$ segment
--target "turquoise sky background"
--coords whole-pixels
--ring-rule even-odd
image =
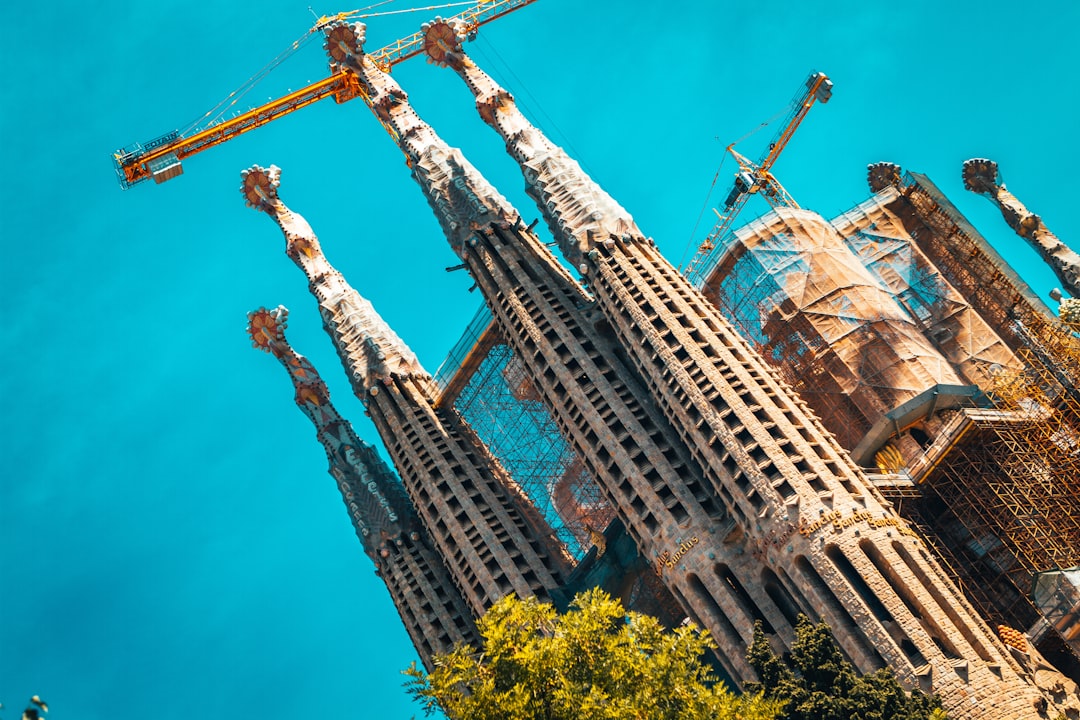
[[[9,3],[0,13],[0,301],[0,662],[0,717],[14,718],[27,697],[38,692],[51,704],[53,720],[219,717],[407,718],[421,712],[402,692],[400,672],[415,656],[387,593],[356,540],[310,424],[292,403],[292,388],[277,361],[250,348],[244,329],[247,310],[284,303],[292,310],[289,340],[320,369],[338,406],[367,441],[378,442],[350,391],[301,274],[284,255],[282,235],[270,219],[243,206],[238,172],[254,163],[283,167],[282,198],[311,222],[329,258],[435,372],[479,304],[464,273],[443,272],[456,262],[399,153],[361,103],[316,105],[186,162],[182,178],[121,192],[110,169],[110,151],[184,126],[239,85],[313,24],[306,2],[140,3],[114,0],[88,5]],[[998,159],[1009,187],[1063,239],[1080,247],[1076,191],[1080,3],[926,2],[623,3],[542,0],[483,29],[472,56],[515,93],[530,116],[573,154],[678,264],[709,229],[711,213],[693,230],[725,146],[783,108],[811,68],[826,71],[836,83],[831,103],[815,107],[774,170],[800,204],[831,217],[866,197],[865,166],[884,159],[929,175],[1044,297],[1055,281],[986,201],[961,189],[960,163],[973,155]],[[530,219],[537,215],[497,136],[477,119],[469,93],[455,75],[414,60],[394,70],[421,115],[472,160]],[[252,106],[326,75],[321,43],[313,43],[250,96]],[[431,13],[369,20],[370,49],[415,30]],[[770,127],[739,146],[754,158],[775,131]],[[711,203],[720,203],[730,184],[728,162]],[[764,210],[750,205],[744,221]]]

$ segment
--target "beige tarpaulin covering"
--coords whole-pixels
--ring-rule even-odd
[[[1036,604],[1046,617],[1059,631],[1064,639],[1080,654],[1080,565],[1066,570],[1058,570],[1041,573],[1037,576],[1034,584],[1033,597]]]
[[[832,223],[871,274],[886,288],[915,321],[922,331],[957,370],[965,382],[985,386],[989,376],[1000,368],[1018,369],[1022,364],[995,331],[947,281],[915,245],[899,220],[886,206],[895,198],[896,189],[890,188],[834,219]]]
[[[719,279],[717,303],[767,357],[783,361],[790,379],[845,447],[851,449],[884,414],[935,385],[962,385],[971,383],[970,373],[957,371],[1000,340],[984,340],[970,329],[970,309],[943,288],[931,294],[916,291],[910,245],[897,227],[887,227],[880,238],[863,235],[856,247],[849,246],[837,228],[814,213],[782,207],[738,231],[712,276]],[[863,207],[853,210],[842,224],[846,233],[877,232]],[[952,338],[939,331],[936,344],[925,330],[937,328],[938,318],[952,318],[945,327],[956,330]],[[869,270],[855,251],[866,253],[874,264]],[[993,353],[988,362],[1009,361]]]

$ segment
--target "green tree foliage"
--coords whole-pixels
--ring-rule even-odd
[[[688,626],[667,632],[652,616],[626,612],[621,603],[598,589],[578,594],[567,613],[560,616],[551,605],[509,597],[492,606],[478,624],[484,645],[482,653],[467,645],[435,659],[435,670],[427,676],[415,666],[406,671],[409,691],[430,714],[441,708],[451,720],[727,720],[773,720],[779,703],[757,695],[736,696],[717,683],[701,657],[712,645],[707,633]]]
[[[915,690],[909,695],[904,691],[890,669],[883,669],[861,677],[842,655],[825,623],[813,624],[802,615],[796,627],[796,639],[791,648],[789,663],[785,663],[773,652],[759,623],[755,627],[753,641],[747,653],[747,661],[759,674],[761,682],[748,689],[763,691],[765,696],[782,703],[782,716],[788,720],[848,720],[855,717],[864,720],[945,720],[946,714],[941,710],[939,700]]]

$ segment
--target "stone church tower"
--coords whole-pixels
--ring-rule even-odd
[[[724,668],[737,684],[755,679],[743,656],[758,621],[779,650],[790,645],[798,615],[828,622],[845,654],[865,673],[889,665],[907,686],[938,694],[953,718],[1036,718],[1055,711],[1021,666],[975,612],[917,536],[797,394],[715,307],[668,262],[625,210],[521,114],[513,99],[463,53],[458,27],[438,20],[425,27],[424,48],[432,62],[451,68],[465,80],[482,118],[499,133],[569,266],[583,278],[576,281],[498,192],[414,113],[406,93],[363,52],[364,26],[335,23],[327,27],[327,49],[335,69],[354,74],[363,97],[401,150],[455,253],[478,285],[501,337],[522,365],[527,381],[598,485],[637,548],[681,609],[715,636]],[[277,198],[278,170],[255,167],[245,174],[244,193],[250,205],[272,216],[285,233],[288,255],[303,269],[356,392],[379,431],[419,518],[465,602],[476,617],[506,593],[550,599],[568,584],[570,566],[541,515],[453,408],[440,405],[436,388],[408,348],[326,261],[312,230]]]
[[[448,653],[457,643],[480,643],[471,611],[429,539],[428,534],[404,492],[401,482],[371,446],[359,439],[352,428],[331,403],[326,385],[308,360],[294,351],[286,340],[287,310],[282,306],[272,310],[261,308],[249,314],[248,331],[255,347],[276,356],[294,384],[296,404],[311,421],[328,458],[330,474],[336,482],[361,545],[382,578],[425,667],[431,670],[433,655]]]
[[[480,615],[497,600],[511,593],[549,600],[551,591],[563,584],[569,563],[544,520],[470,429],[452,409],[434,408],[434,384],[409,348],[329,263],[307,221],[287,208],[277,195],[280,173],[274,166],[267,170],[256,166],[244,173],[243,192],[249,204],[274,218],[285,235],[288,254],[308,277],[310,290],[318,301],[324,323],[347,370],[356,395],[365,406],[397,468],[413,506],[475,617]]]

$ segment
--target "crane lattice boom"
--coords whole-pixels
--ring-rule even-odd
[[[186,158],[220,144],[325,98],[332,97],[339,104],[363,95],[354,74],[337,71],[330,76],[229,120],[186,136],[176,130],[144,143],[137,143],[113,153],[114,164],[121,186],[125,189],[151,178],[158,184],[183,174],[182,161]],[[535,1],[531,0],[481,0],[474,6],[449,19],[461,21],[470,36],[481,26]],[[418,31],[371,53],[369,57],[387,73],[393,65],[422,53],[424,34]],[[335,16],[321,18],[310,32],[320,31],[330,21],[348,18],[352,13],[341,13]]]
[[[791,104],[791,110],[782,127],[769,145],[759,161],[755,163],[733,149],[734,144],[728,146],[725,150],[733,156],[739,167],[733,186],[725,200],[723,213],[717,211],[718,220],[683,271],[685,276],[693,280],[700,280],[695,277],[712,251],[730,230],[736,217],[752,195],[760,193],[771,207],[800,207],[770,171],[780,155],[816,100],[826,104],[831,96],[832,83],[823,72],[812,72]]]

